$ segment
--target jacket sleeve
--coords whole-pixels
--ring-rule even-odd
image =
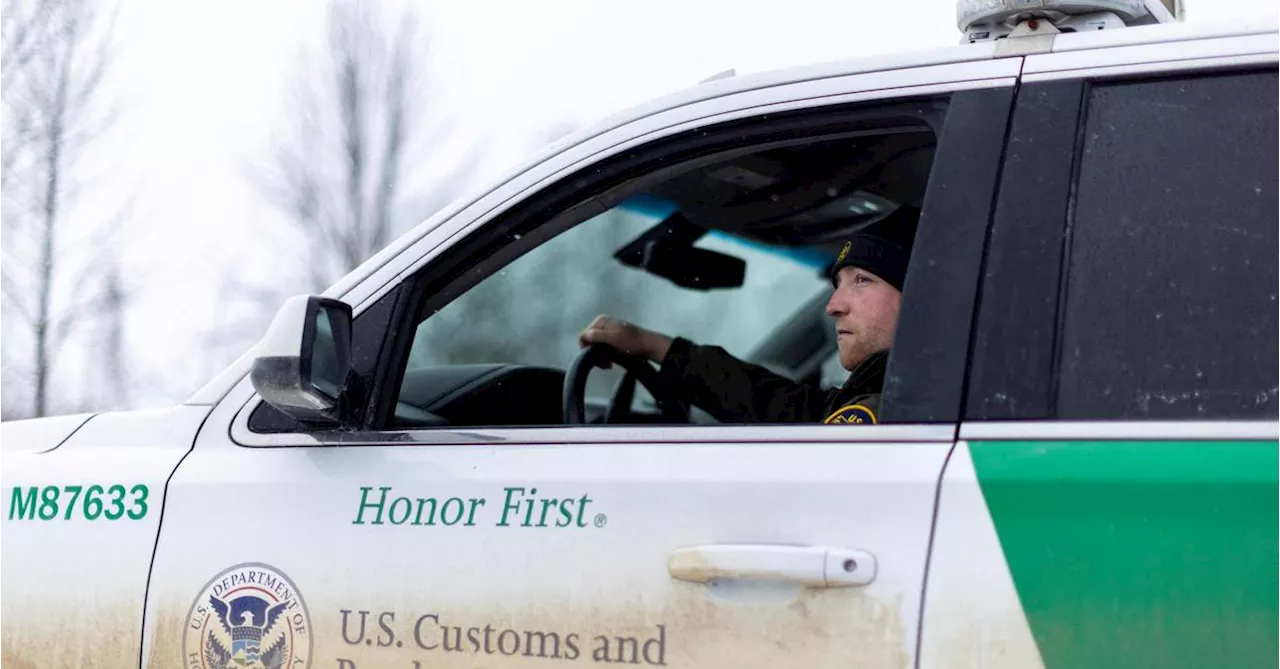
[[[798,383],[761,367],[737,359],[720,347],[696,345],[684,338],[675,338],[661,365],[660,377],[664,386],[681,399],[706,411],[720,421],[730,423],[823,422],[828,402],[838,391],[834,389],[825,391],[815,387]]]

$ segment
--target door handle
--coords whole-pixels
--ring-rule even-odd
[[[680,548],[669,554],[668,573],[675,579],[698,583],[707,583],[713,580],[751,580],[796,583],[812,588],[850,587],[869,584],[874,579],[877,567],[875,557],[867,551],[823,546],[812,546],[733,544],[721,544]]]

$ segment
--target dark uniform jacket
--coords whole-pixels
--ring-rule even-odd
[[[761,367],[737,359],[720,347],[697,345],[683,338],[675,338],[659,370],[663,384],[682,400],[706,411],[722,422],[733,423],[876,423],[879,411],[880,395],[889,351],[878,352],[857,365],[841,388],[825,389],[798,383]]]

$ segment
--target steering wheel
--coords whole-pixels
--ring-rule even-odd
[[[586,424],[585,401],[586,382],[591,370],[608,362],[621,366],[627,372],[611,400],[605,419],[605,423],[621,423],[629,414],[637,380],[653,395],[664,418],[674,423],[689,423],[689,415],[687,407],[676,399],[660,384],[657,370],[643,357],[625,354],[610,346],[603,344],[593,344],[586,347],[575,357],[566,373],[563,391],[564,420],[566,424]]]

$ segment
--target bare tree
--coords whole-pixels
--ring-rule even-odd
[[[96,398],[103,404],[119,407],[128,406],[131,373],[127,358],[124,315],[129,301],[118,264],[111,264],[105,276],[102,299],[102,309],[104,325],[101,340],[101,368],[105,378],[99,387],[108,394],[106,398]]]
[[[283,95],[280,117],[265,157],[247,162],[248,179],[289,224],[281,228],[263,228],[259,240],[279,259],[273,278],[226,275],[219,285],[219,320],[200,339],[211,372],[242,353],[258,338],[284,296],[302,291],[319,292],[451,200],[478,163],[479,151],[464,151],[461,158],[428,184],[422,178],[428,171],[441,172],[434,149],[444,135],[440,110],[430,104],[425,66],[429,55],[415,14],[398,1],[330,0],[325,7],[324,33],[300,36],[305,44],[298,55],[296,70]],[[293,258],[300,266],[287,264]]]
[[[0,21],[0,71],[4,72],[0,79],[0,92],[7,94],[16,81],[25,81],[33,57],[49,40],[56,26],[61,4],[52,0],[4,0]],[[28,147],[32,139],[32,127],[27,114],[6,114],[2,153],[3,178],[7,181],[12,169]]]
[[[398,232],[407,147],[423,133],[421,52],[416,17],[409,11],[391,12],[392,4],[333,0],[327,8],[327,38],[318,56],[307,56],[290,94],[288,116],[266,174],[260,177],[272,202],[295,224],[307,247],[306,270],[311,289],[319,291],[388,244]],[[421,156],[413,156],[411,165],[420,165]]]
[[[77,326],[102,315],[104,303],[117,312],[125,296],[104,289],[105,268],[113,267],[111,239],[121,226],[122,214],[88,230],[83,226],[69,226],[69,209],[84,185],[76,171],[89,148],[110,126],[112,115],[104,97],[103,80],[113,53],[115,12],[96,0],[5,0],[3,99],[5,122],[4,130],[3,243],[4,255],[3,290],[6,330],[4,360],[5,374],[30,379],[31,413],[40,417],[50,412],[50,385],[57,352]],[[12,351],[16,333],[34,352],[16,356]],[[31,370],[16,370],[17,359],[32,359]],[[18,415],[9,399],[6,415]]]

